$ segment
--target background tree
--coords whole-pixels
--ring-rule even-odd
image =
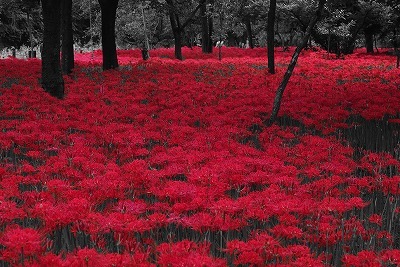
[[[269,73],[274,74],[275,72],[274,54],[275,40],[275,24],[276,4],[277,6],[276,0],[270,0],[269,10],[268,12],[267,33],[267,39],[268,59],[268,65]]]
[[[113,69],[119,66],[117,57],[116,44],[115,29],[116,13],[118,5],[119,0],[98,0],[100,5],[101,13],[101,24],[102,42],[103,64],[103,70]]]
[[[212,53],[213,49],[213,42],[212,38],[213,32],[213,16],[212,16],[214,1],[212,0],[205,0],[207,1],[200,0],[200,15],[202,23],[201,22],[202,28],[202,49],[203,53]]]
[[[51,95],[61,99],[64,97],[64,81],[62,75],[60,64],[60,43],[61,5],[63,0],[42,0],[42,10],[44,27],[43,36],[42,65],[42,80],[41,80],[43,89]]]
[[[62,56],[61,60],[62,64],[62,70],[64,74],[70,74],[74,66],[74,42],[73,38],[72,17],[72,0],[62,0],[61,11],[61,16],[62,20],[61,25],[62,47]]]
[[[182,53],[182,38],[184,31],[186,27],[191,21],[197,12],[202,6],[206,0],[201,0],[198,4],[187,16],[186,20],[182,24],[180,17],[180,11],[185,10],[182,5],[185,4],[191,4],[187,2],[185,3],[179,3],[172,0],[166,0],[168,13],[169,15],[171,25],[171,29],[173,33],[174,38],[175,50],[175,57],[180,60],[183,60]]]

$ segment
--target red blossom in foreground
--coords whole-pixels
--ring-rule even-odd
[[[36,230],[29,228],[22,228],[18,227],[12,228],[11,227],[6,229],[4,233],[0,238],[0,243],[4,248],[0,250],[1,254],[1,259],[14,264],[24,264],[24,260],[29,262],[39,257],[45,249],[41,246],[43,240],[41,234]]]
[[[374,267],[378,267],[382,266],[379,259],[378,255],[373,251],[361,251],[356,255],[352,255],[348,254],[344,255],[343,260],[343,265],[347,267],[363,267],[367,266]]]
[[[184,240],[176,243],[165,243],[161,244],[157,247],[158,257],[158,264],[161,266],[211,266],[219,267],[226,266],[226,262],[221,259],[215,259],[209,256],[210,244],[204,243],[197,243],[188,240]]]

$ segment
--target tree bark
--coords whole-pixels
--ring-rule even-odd
[[[181,32],[182,30],[180,24],[179,18],[176,14],[174,8],[175,10],[175,6],[173,0],[166,0],[166,1],[168,5],[168,12],[170,20],[172,30],[174,38],[175,52],[175,58],[179,60],[183,60],[182,53],[182,39],[181,41],[182,36]]]
[[[183,60],[182,49],[182,37],[181,30],[179,29],[175,29],[173,32],[174,38],[175,54],[175,58],[181,60]]]
[[[144,8],[142,5],[141,9],[142,13],[143,26],[144,38],[144,45],[142,51],[142,59],[144,60],[148,60],[150,57],[149,53],[150,47],[148,38],[147,33],[147,28],[145,15]]]
[[[274,51],[274,34],[275,26],[276,6],[276,0],[270,0],[270,4],[268,13],[267,30],[267,40],[268,60],[268,65],[269,73],[274,74],[275,72]]]
[[[207,15],[208,21],[208,53],[212,53],[213,51],[213,42],[212,38],[213,30],[213,19],[210,13]],[[210,12],[212,13],[213,11],[214,0],[210,0],[209,2],[210,6]]]
[[[373,34],[366,29],[365,30],[365,34],[364,32],[365,38],[365,44],[367,52],[368,53],[374,53],[374,45]]]
[[[116,12],[118,5],[119,0],[98,0],[100,5],[101,11],[101,20],[102,24],[101,28],[102,34],[102,41],[103,63],[103,70],[114,69],[119,67],[117,55],[115,37],[115,30]]]
[[[246,27],[247,37],[249,41],[249,48],[253,49],[254,48],[253,35],[251,23],[251,19],[250,16],[247,16],[245,19],[245,23]]]
[[[51,95],[60,99],[64,98],[64,81],[62,75],[60,63],[60,27],[61,19],[60,21],[61,9],[61,0],[42,0],[42,10],[44,27],[43,38],[42,61],[42,88]]]
[[[72,0],[62,0],[61,11],[62,23],[61,21],[62,43],[62,53],[61,51],[62,56],[61,60],[62,64],[62,70],[65,75],[71,73],[74,66],[74,55],[73,40],[72,17]]]
[[[400,66],[400,50],[398,49],[397,36],[397,31],[395,26],[393,29],[393,44],[394,52],[396,56],[396,68],[399,68]]]
[[[205,53],[210,53],[209,42],[210,44],[209,37],[210,39],[209,30],[209,25],[207,10],[207,1],[201,5],[200,12],[201,19],[202,33],[202,52]]]
[[[202,31],[202,52],[205,53],[212,53],[213,49],[213,42],[212,38],[213,28],[213,21],[212,17],[209,13],[213,11],[211,10],[207,10],[207,6],[209,3],[212,9],[213,3],[214,2],[210,0],[206,1],[201,0],[200,2],[201,8],[200,6],[200,11]]]
[[[283,94],[295,67],[299,56],[304,47],[306,47],[309,37],[310,39],[311,32],[321,15],[326,0],[319,0],[317,10],[315,14],[309,23],[309,24],[301,42],[297,47],[293,55],[290,63],[281,83],[280,84],[277,90],[276,95],[274,100],[272,112],[269,120],[266,125],[272,125],[275,121],[277,117],[280,107]]]

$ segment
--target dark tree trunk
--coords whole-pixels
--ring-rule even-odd
[[[247,16],[245,19],[245,23],[246,27],[247,37],[249,41],[249,48],[253,49],[254,48],[253,35],[251,23],[251,19],[250,16]]]
[[[309,24],[301,42],[295,51],[293,55],[290,63],[281,83],[278,88],[276,94],[274,101],[273,106],[272,112],[269,120],[266,124],[271,125],[275,122],[280,108],[283,93],[287,85],[295,67],[299,56],[301,52],[306,46],[309,38],[310,38],[311,32],[321,15],[326,0],[319,0],[317,10],[315,14],[309,23]]]
[[[396,56],[396,68],[399,68],[400,64],[400,50],[398,48],[397,35],[397,31],[395,26],[393,29],[393,44],[394,52]]]
[[[73,40],[72,17],[72,0],[62,0],[61,13],[62,20],[61,24],[62,46],[62,56],[61,60],[62,64],[62,70],[65,75],[71,73],[74,66],[74,57]]]
[[[119,64],[118,63],[116,47],[115,36],[115,28],[116,12],[118,5],[118,0],[98,0],[100,5],[101,11],[101,18],[102,24],[101,28],[102,32],[102,41],[103,63],[103,70],[113,69],[118,68]]]
[[[367,52],[368,53],[374,53],[374,43],[373,34],[366,29],[365,30],[365,34],[364,32],[365,38],[365,44]]]
[[[202,52],[205,53],[209,53],[209,36],[210,38],[209,31],[208,19],[207,8],[207,2],[205,2],[205,3],[201,5],[200,12],[201,19],[202,33]]]
[[[180,24],[179,18],[176,14],[174,8],[175,10],[175,6],[173,0],[166,0],[166,1],[168,5],[168,12],[170,20],[172,31],[174,36],[175,54],[175,58],[181,60],[183,60],[182,53],[182,39],[181,41],[182,36],[181,32],[182,30]]]
[[[213,19],[211,15],[211,14],[209,14],[208,15],[208,49],[208,53],[212,53],[213,51],[213,42],[212,38],[213,30]],[[215,0],[211,0],[209,1],[211,10],[210,11],[212,14],[213,11],[213,7],[214,3],[212,2]]]
[[[183,60],[182,49],[182,39],[181,32],[178,28],[178,30],[175,30],[173,34],[174,36],[175,54],[175,58],[181,60]]]
[[[186,21],[182,24],[181,24],[178,16],[175,12],[175,8],[174,1],[172,0],[166,0],[166,2],[168,6],[168,12],[170,20],[172,31],[174,36],[175,50],[175,55],[176,59],[183,60],[182,53],[182,34],[184,30],[184,29],[191,21],[193,17],[206,1],[207,0],[200,0],[199,4],[189,15]]]
[[[44,27],[43,38],[42,61],[42,80],[41,80],[43,89],[51,95],[60,99],[64,98],[64,81],[62,75],[60,63],[60,27],[61,19],[60,21],[61,9],[61,0],[42,0],[42,10]]]
[[[267,39],[268,59],[268,65],[269,73],[274,74],[275,72],[274,51],[274,33],[275,25],[276,5],[276,0],[270,0],[270,4],[268,13],[267,30]]]

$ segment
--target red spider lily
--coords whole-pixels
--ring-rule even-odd
[[[256,232],[253,238],[246,242],[236,240],[228,241],[226,251],[231,254],[237,255],[237,259],[235,260],[235,264],[254,264],[259,266],[265,264],[270,261],[279,257],[278,253],[280,246],[279,242],[274,239],[266,233],[262,233],[258,234]]]
[[[2,200],[1,202],[0,200],[0,225],[6,225],[16,219],[22,219],[25,215],[25,213],[23,209],[19,207],[18,208],[16,202]]]
[[[132,255],[126,254],[119,255],[117,254],[110,254],[106,255],[98,253],[95,249],[80,249],[74,254],[68,256],[63,263],[63,266],[125,266],[155,266],[147,261],[147,254],[143,253],[136,253]]]
[[[381,264],[378,257],[375,252],[371,251],[365,251],[365,250],[360,252],[356,255],[352,255],[348,254],[344,255],[343,260],[342,259],[344,266],[352,266],[359,267],[366,266],[377,267],[381,266]]]
[[[279,225],[275,225],[270,231],[276,236],[281,238],[292,239],[296,238],[299,239],[303,236],[303,231],[299,228],[295,226]]]
[[[384,264],[391,265],[399,265],[400,263],[400,250],[398,249],[392,249],[390,250],[386,250],[381,253],[381,258],[384,263]]]
[[[226,266],[226,261],[219,259],[214,259],[207,254],[209,254],[210,244],[206,243],[201,243],[199,244],[188,240],[184,240],[176,243],[165,243],[158,245],[157,249],[158,255],[158,263],[161,266],[217,266]]]
[[[372,214],[369,218],[369,222],[370,222],[379,226],[382,226],[382,215],[376,214]]]
[[[5,247],[1,252],[1,258],[4,260],[13,264],[17,264],[19,263],[23,265],[25,261],[31,261],[41,255],[44,250],[45,249],[41,246],[42,240],[41,234],[36,230],[29,228],[25,228],[15,227],[13,228],[7,228],[3,235],[2,235],[0,239],[0,244]]]
[[[101,51],[95,51],[93,62],[88,54],[77,55],[77,66],[72,76],[64,77],[68,93],[64,102],[54,101],[44,93],[37,82],[40,72],[40,61],[0,60],[0,223],[3,227],[0,236],[5,236],[14,224],[34,225],[52,241],[52,233],[66,228],[70,231],[76,251],[63,251],[62,258],[43,249],[33,256],[25,256],[25,265],[42,266],[108,266],[173,265],[198,266],[225,266],[227,259],[213,258],[211,253],[224,257],[228,252],[234,264],[266,266],[320,266],[322,262],[339,261],[341,251],[356,253],[367,246],[377,251],[343,256],[343,264],[381,264],[397,264],[397,251],[388,249],[394,244],[394,234],[389,232],[387,219],[397,220],[399,190],[398,159],[390,154],[355,150],[334,136],[344,128],[352,127],[347,121],[350,115],[368,118],[397,117],[400,108],[397,85],[398,70],[388,68],[390,59],[382,53],[373,58],[358,54],[347,56],[345,61],[327,63],[322,57],[322,52],[305,51],[286,91],[280,114],[300,122],[297,127],[285,126],[286,118],[270,127],[264,127],[265,112],[269,109],[281,76],[267,74],[263,49],[246,50],[226,47],[227,58],[220,62],[212,58],[215,54],[203,55],[200,48],[182,51],[189,60],[182,62],[158,57],[163,56],[174,57],[171,49],[154,50],[151,60],[145,62],[139,59],[140,51],[118,51],[123,66],[119,71],[100,72]],[[290,53],[278,53],[277,60],[283,67],[290,59]],[[202,244],[198,236],[210,238],[215,244]],[[110,253],[110,243],[115,243],[119,254]],[[381,197],[388,200],[383,209],[376,199]],[[377,58],[385,68],[384,72],[375,67]],[[10,85],[4,77],[19,80]],[[13,264],[22,264],[16,254]],[[361,160],[353,157],[361,151]],[[90,245],[96,249],[79,249]],[[39,247],[54,247],[40,243]],[[183,236],[191,239],[180,242]]]
[[[50,253],[46,253],[46,254],[39,257],[37,261],[29,265],[29,266],[33,267],[48,266],[60,267],[65,266],[61,256]]]

